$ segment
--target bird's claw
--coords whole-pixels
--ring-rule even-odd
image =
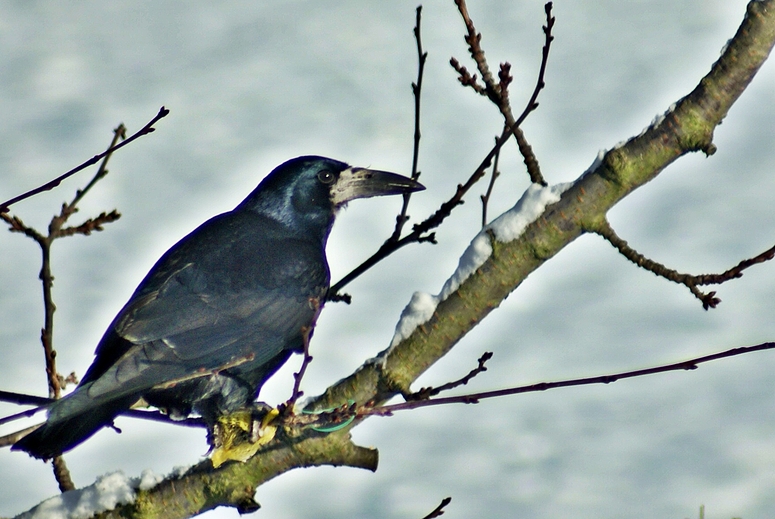
[[[276,434],[277,426],[271,424],[280,413],[276,408],[268,410],[245,409],[219,417],[213,428],[212,440],[213,444],[211,459],[214,468],[217,468],[227,461],[232,460],[244,462],[250,458],[264,445],[270,442]]]

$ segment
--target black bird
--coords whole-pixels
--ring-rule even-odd
[[[78,445],[141,399],[176,417],[198,412],[212,428],[218,417],[253,404],[262,385],[293,353],[303,351],[304,337],[328,291],[330,276],[324,248],[338,209],[352,199],[411,192],[424,189],[420,183],[396,174],[356,167],[324,157],[306,156],[290,160],[274,169],[242,203],[232,211],[213,217],[177,243],[158,260],[109,327],[97,347],[95,360],[76,389],[70,394],[49,405],[47,421],[12,447],[47,460]]]

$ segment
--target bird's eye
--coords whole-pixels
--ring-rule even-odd
[[[325,184],[331,184],[335,180],[335,176],[334,175],[331,171],[327,170],[323,170],[319,172],[317,176],[320,181]]]

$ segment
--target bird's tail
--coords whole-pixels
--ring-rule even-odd
[[[51,404],[49,410],[48,420],[35,430],[22,438],[12,446],[12,450],[22,450],[37,458],[44,459],[50,459],[78,445],[90,437],[101,428],[112,423],[115,417],[133,404],[137,397],[130,397],[123,401],[112,400],[107,402],[97,402],[88,396],[88,390],[76,390],[75,392]]]

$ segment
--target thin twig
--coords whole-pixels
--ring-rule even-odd
[[[775,257],[775,246],[752,258],[744,260],[734,267],[720,274],[708,274],[694,275],[679,272],[648,258],[631,247],[625,240],[618,236],[606,219],[603,219],[588,229],[601,236],[617,249],[623,256],[640,267],[645,269],[664,279],[686,286],[696,298],[701,301],[705,310],[716,307],[722,300],[716,296],[716,291],[705,293],[696,288],[700,285],[720,284],[741,277],[744,270],[754,265],[771,260]]]
[[[493,352],[485,352],[478,360],[478,365],[462,378],[442,385],[437,387],[425,387],[416,392],[404,396],[405,400],[409,401],[414,400],[426,400],[443,392],[453,389],[462,385],[466,385],[473,378],[487,370],[486,366],[486,362],[492,358]]]
[[[0,418],[0,425],[19,419],[31,416],[45,410],[46,406],[55,400],[55,399],[20,393],[5,391],[0,391],[0,402],[14,403],[20,405],[31,405],[37,407],[16,414]],[[121,416],[175,424],[194,427],[205,427],[204,421],[199,418],[189,418],[182,420],[173,420],[168,415],[155,411],[146,411],[138,409],[130,409],[120,412]]]
[[[482,203],[482,229],[487,225],[487,211],[489,200],[491,196],[495,182],[500,174],[498,170],[498,165],[500,153],[499,149],[494,160],[490,181],[485,194],[480,196]]]
[[[64,459],[60,454],[51,460],[53,471],[60,490],[60,492],[67,492],[76,488]]]
[[[412,180],[418,180],[420,175],[418,168],[419,152],[421,136],[420,124],[421,120],[421,95],[425,64],[428,54],[423,49],[421,35],[421,19],[422,7],[421,5],[416,8],[416,23],[413,32],[415,37],[418,60],[418,66],[417,81],[411,84],[414,101],[414,135],[411,176]],[[401,210],[396,219],[396,225],[393,233],[388,240],[394,242],[399,239],[404,225],[409,219],[407,212],[411,194],[406,192],[403,196],[403,202]]]
[[[454,57],[449,61],[458,73],[461,84],[471,87],[480,94],[485,94],[499,109],[505,120],[506,125],[511,131],[514,136],[532,182],[546,186],[536,157],[525,137],[520,126],[527,116],[538,107],[537,98],[538,94],[545,86],[544,78],[549,52],[550,44],[553,39],[551,32],[555,20],[551,15],[552,2],[545,4],[547,23],[543,28],[546,37],[542,55],[542,61],[535,89],[527,106],[518,119],[514,118],[509,99],[508,86],[513,80],[510,71],[511,66],[508,62],[500,65],[497,84],[490,70],[481,43],[481,33],[477,32],[474,24],[468,12],[465,0],[454,0],[466,26],[467,32],[465,39],[469,46],[469,51],[482,77],[483,87],[476,82],[476,75],[472,76]]]
[[[706,274],[694,276],[697,285],[720,284],[730,280],[742,277],[744,270],[757,264],[772,260],[775,256],[775,245],[773,247],[752,258],[744,260],[734,267],[720,274]]]
[[[11,231],[21,232],[35,240],[41,248],[42,262],[39,278],[42,284],[44,307],[44,325],[41,331],[41,342],[43,346],[49,397],[54,400],[59,399],[65,384],[69,382],[77,382],[75,375],[64,377],[58,373],[56,362],[57,353],[53,346],[54,315],[56,308],[52,292],[54,278],[51,269],[51,245],[55,239],[76,234],[88,235],[92,232],[101,230],[104,224],[117,220],[121,216],[115,210],[109,213],[104,212],[97,217],[89,219],[77,226],[64,228],[68,218],[77,212],[77,205],[96,183],[108,173],[107,164],[113,152],[121,146],[127,144],[130,140],[117,144],[119,139],[125,137],[125,129],[122,123],[115,130],[111,142],[106,151],[67,173],[42,186],[4,203],[0,210],[3,220],[9,223]],[[52,188],[68,177],[101,159],[102,162],[95,175],[83,189],[78,190],[71,202],[62,204],[59,214],[51,218],[46,236],[27,226],[17,217],[6,214],[10,205],[15,202]],[[75,488],[65,462],[61,455],[51,459],[54,475],[62,491],[70,490]],[[153,131],[152,124],[166,115],[166,109],[162,108],[156,118],[132,137],[135,138]],[[33,414],[38,410],[31,410],[26,413]]]
[[[444,508],[451,502],[452,498],[450,497],[445,497],[441,502],[436,508],[427,515],[422,518],[425,519],[433,519],[439,517],[444,514]]]
[[[425,400],[417,400],[371,408],[364,407],[358,410],[358,417],[373,415],[389,415],[396,411],[439,405],[458,403],[472,404],[487,399],[524,393],[543,391],[556,388],[598,384],[607,384],[625,379],[672,371],[693,370],[698,368],[700,364],[753,352],[766,350],[775,349],[775,343],[769,342],[752,346],[735,348],[721,352],[661,366],[606,375],[565,380],[553,382],[543,382],[529,385],[457,396],[436,398]]]
[[[182,420],[174,420],[167,415],[157,411],[145,411],[137,409],[128,409],[119,414],[121,416],[158,422],[179,426],[202,428],[206,428],[208,426],[202,418],[186,418]],[[0,448],[10,446],[14,444],[25,436],[38,428],[42,424],[38,424],[0,437]],[[0,419],[0,423],[6,423],[25,416],[34,414],[43,409],[34,409],[7,417]],[[21,395],[21,396],[50,402],[54,400],[39,397],[34,397],[30,395]],[[9,401],[2,398],[1,397],[0,401]]]
[[[10,446],[14,444],[32,432],[39,428],[40,424],[34,425],[7,435],[0,437],[0,448]]]
[[[291,397],[285,404],[284,410],[288,413],[292,413],[296,402],[304,394],[301,388],[301,383],[309,364],[314,359],[310,354],[310,342],[316,322],[322,308],[321,301],[317,298],[310,298],[309,303],[313,310],[313,317],[309,325],[302,328],[303,350],[303,358],[301,366],[298,372],[294,374],[294,384]]]
[[[28,418],[44,410],[46,407],[34,407],[36,408],[29,409],[10,415],[0,418],[0,426],[23,418]],[[46,399],[47,401],[52,402],[56,399]]]
[[[464,0],[454,0],[466,26],[467,32],[465,39],[469,46],[469,51],[476,64],[479,71],[482,77],[486,94],[494,103],[499,104],[499,93],[496,87],[482,48],[480,44],[482,35],[478,33],[468,13],[467,6]]]
[[[126,128],[122,122],[114,130],[114,136],[109,147],[104,153],[103,160],[97,172],[87,185],[82,189],[77,191],[75,196],[69,205],[75,207],[82,198],[87,194],[96,183],[108,174],[107,164],[113,153],[117,148],[118,140],[126,140]]]
[[[341,288],[377,263],[403,246],[412,242],[429,241],[433,242],[432,238],[428,240],[418,239],[411,241],[406,241],[399,245],[401,233],[405,224],[409,219],[407,214],[411,193],[405,193],[403,197],[402,208],[396,218],[396,223],[393,233],[382,245],[378,251],[352,272],[342,280],[329,290],[326,300],[335,301],[343,301],[349,304],[351,300],[350,294],[339,294]],[[417,180],[421,174],[418,168],[419,154],[421,135],[420,125],[421,121],[421,95],[425,64],[428,54],[423,49],[421,35],[421,20],[422,6],[418,6],[416,10],[416,22],[413,32],[415,37],[418,59],[418,66],[417,81],[411,84],[414,100],[415,113],[414,118],[414,136],[411,179]]]
[[[154,131],[153,125],[161,119],[169,114],[169,110],[162,106],[158,113],[153,119],[137,132],[131,136],[115,146],[110,148],[104,152],[93,157],[62,175],[43,185],[8,200],[0,204],[0,213],[4,213],[8,211],[10,206],[20,201],[56,187],[64,180],[86,168],[93,165],[106,156],[127,145],[138,138]]]
[[[459,63],[456,58],[452,57],[450,59],[450,65],[455,69],[458,74],[458,80],[463,86],[472,88],[477,94],[487,97],[487,93],[486,88],[477,81],[477,75],[468,72],[467,68]]]
[[[552,31],[556,19],[551,14],[552,6],[552,2],[545,3],[546,25],[542,27],[545,37],[545,42],[542,51],[542,58],[537,81],[533,92],[524,110],[516,120],[516,125],[520,126],[531,112],[535,110],[539,105],[537,101],[539,95],[541,91],[545,86],[545,75],[551,44],[554,39]]]
[[[545,37],[545,41],[542,51],[542,58],[538,76],[534,90],[524,110],[514,123],[516,127],[520,127],[529,114],[538,108],[539,104],[537,101],[539,95],[545,86],[545,75],[551,44],[554,38],[551,32],[555,22],[555,18],[551,14],[552,6],[552,2],[545,3],[546,25],[542,27]],[[519,149],[523,157],[524,162],[531,176],[531,180],[535,181],[533,176],[536,171],[540,179],[540,169],[532,149],[523,136],[521,137],[515,133]]]
[[[14,403],[15,404],[23,405],[44,406],[53,401],[54,399],[19,393],[0,390],[0,402]],[[0,425],[2,422],[0,418]]]
[[[337,282],[330,287],[326,300],[351,302],[349,295],[339,293],[344,287],[394,252],[408,244],[426,242],[435,243],[435,233],[430,233],[431,230],[437,228],[451,213],[454,208],[463,203],[463,197],[473,185],[481,179],[501,148],[509,139],[511,135],[515,135],[532,181],[546,185],[540,173],[537,161],[526,141],[518,136],[522,132],[517,128],[538,105],[536,101],[538,95],[545,85],[544,79],[550,44],[553,39],[550,32],[555,20],[551,16],[551,1],[545,7],[547,14],[547,26],[543,27],[546,37],[541,66],[536,86],[527,107],[512,126],[507,125],[493,147],[465,183],[458,186],[454,195],[440,206],[438,210],[421,223],[414,225],[411,233],[402,238],[389,239],[371,256]],[[416,133],[417,143],[420,133]],[[415,99],[417,104],[420,92]],[[419,117],[419,109],[415,116]],[[515,128],[516,132],[509,129]]]
[[[457,206],[462,205],[464,196],[485,174],[497,153],[509,139],[512,133],[505,129],[492,148],[469,178],[466,183],[458,186],[453,196],[445,202],[430,216],[420,223],[413,226],[413,231],[409,234],[395,242],[386,242],[370,257],[336,283],[329,289],[328,300],[336,301],[348,299],[337,294],[341,289],[382,260],[399,249],[411,243],[430,242],[435,244],[435,233],[428,232],[438,227],[451,213]]]
[[[695,370],[702,364],[717,360],[764,350],[775,349],[775,343],[769,342],[751,346],[733,348],[725,351],[665,365],[605,375],[533,384],[502,389],[448,397],[408,400],[401,403],[377,406],[370,402],[360,405],[354,403],[317,414],[302,414],[286,416],[282,418],[282,425],[296,427],[319,426],[334,423],[356,422],[370,416],[391,416],[394,412],[426,407],[459,403],[474,404],[486,399],[547,390],[557,388],[599,384],[608,384],[620,380],[673,371]]]

